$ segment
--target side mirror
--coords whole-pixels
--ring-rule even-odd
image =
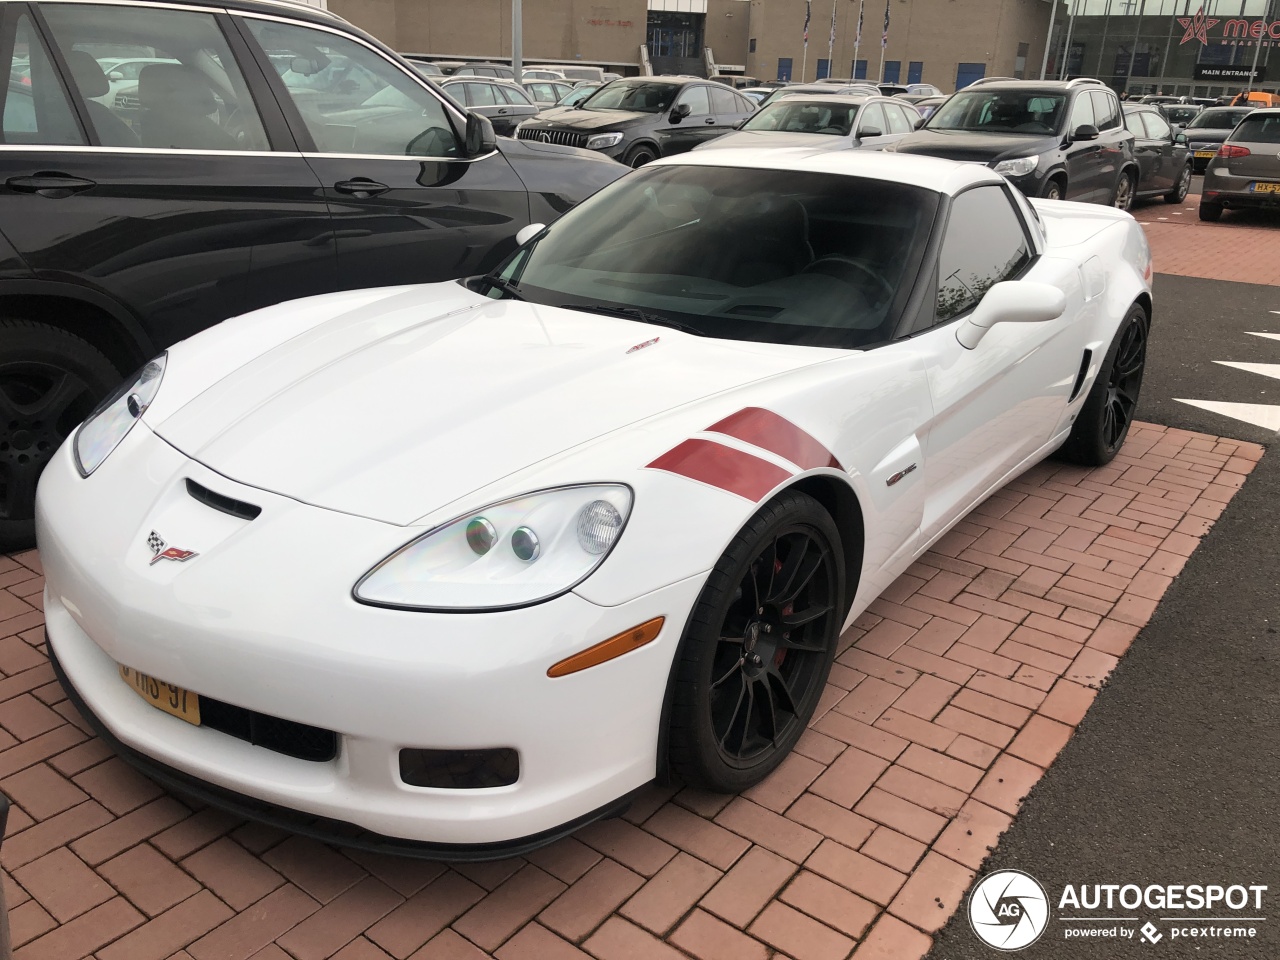
[[[1057,287],[1032,281],[1004,281],[995,284],[989,289],[967,319],[957,327],[956,336],[960,344],[967,349],[975,349],[991,327],[999,323],[1023,323],[1044,322],[1056,319],[1064,312],[1066,304],[1065,294]]]
[[[546,225],[542,223],[532,223],[520,229],[517,233],[515,239],[518,247],[523,246],[540,234],[546,229]]]
[[[108,79],[111,81],[122,81],[126,78],[123,73],[119,71],[113,71],[108,74]]]
[[[477,157],[492,153],[496,148],[496,136],[492,125],[488,118],[473,112],[467,112],[465,144],[467,157]]]
[[[921,116],[914,124],[914,129],[917,130],[921,129],[927,121],[928,117]]]
[[[1180,130],[1174,135],[1174,143],[1181,145],[1185,145],[1189,142],[1186,134]]]
[[[741,129],[747,122],[748,118],[744,118],[733,125],[733,129]]]
[[[670,114],[670,118],[671,122],[676,123],[680,122],[691,114],[691,108],[688,103],[681,103],[674,106]]]
[[[1072,135],[1071,139],[1078,142],[1083,141],[1092,141],[1098,139],[1099,132],[1095,125],[1088,124],[1083,124],[1076,128]]]
[[[871,138],[883,136],[882,132],[879,128],[871,127],[864,127],[858,134],[859,139]]]

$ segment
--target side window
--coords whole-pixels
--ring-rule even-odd
[[[24,14],[17,19],[13,50],[5,52],[9,61],[9,77],[2,115],[3,139],[4,144],[83,145],[84,141],[65,93],[59,83],[52,61],[29,18]]]
[[[463,83],[468,106],[492,106],[498,104],[493,85],[480,82]]]
[[[524,106],[531,105],[532,101],[523,88],[516,87],[513,85],[503,85],[497,88],[509,104]]]
[[[1092,97],[1085,93],[1078,96],[1071,108],[1068,130],[1071,133],[1083,125],[1096,125],[1096,119],[1092,104]]]
[[[41,8],[84,105],[99,142],[104,145],[207,151],[270,150],[268,140],[244,79],[215,17],[207,13],[167,8],[118,5],[49,4]],[[103,53],[127,54],[137,65],[136,80],[109,80],[99,59]]]
[[[756,110],[757,106],[756,102],[740,94],[735,94],[737,112],[743,114],[748,114],[752,113]]]
[[[999,282],[1015,277],[1031,259],[1031,250],[1024,229],[1003,189],[996,186],[981,186],[962,193],[952,203],[939,260],[936,316],[937,322],[945,322],[974,307],[990,287]]]
[[[691,116],[703,116],[712,113],[708,95],[709,91],[704,85],[692,85],[684,89],[677,98],[676,105],[688,104]]]
[[[427,88],[382,55],[348,37],[315,28],[248,17],[244,21],[260,45],[274,56],[283,52],[290,57],[289,68],[279,76],[319,150],[326,153],[353,153],[380,156],[407,156],[451,157],[459,155],[459,144],[443,103]]]
[[[863,108],[858,128],[860,137],[882,135],[889,132],[887,119],[884,114],[882,106],[878,103],[872,103]]]
[[[711,89],[712,112],[717,115],[734,115],[743,111],[737,101],[736,95],[726,87],[722,89]]]
[[[911,133],[913,125],[908,122],[906,115],[897,104],[882,104],[888,123],[888,133],[897,134]]]
[[[1141,112],[1136,110],[1132,110],[1124,113],[1124,124],[1126,129],[1138,137],[1146,137],[1146,131],[1141,119]]]
[[[1102,131],[1118,128],[1120,124],[1119,107],[1118,102],[1110,92],[1100,91],[1090,91],[1090,97],[1093,102],[1093,107],[1098,129]]]
[[[1172,130],[1163,117],[1154,112],[1143,112],[1141,116],[1147,131],[1149,138],[1167,141],[1172,139]]]

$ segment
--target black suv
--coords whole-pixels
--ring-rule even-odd
[[[1099,81],[1084,78],[1061,82],[1000,80],[975,83],[949,98],[917,131],[890,148],[899,152],[986,163],[1004,175],[1028,196],[1106,203],[1128,210],[1134,197],[1139,175],[1133,152],[1133,135],[1125,128],[1117,95]]]
[[[730,131],[757,109],[755,103],[724,84],[693,78],[663,76],[626,78],[609,82],[575,108],[556,113],[555,117],[526,121],[517,127],[517,137],[523,141],[552,143],[592,149],[635,168],[660,157],[684,152]]]
[[[627,170],[587,151],[495,139],[489,122],[458,107],[387,48],[335,16],[297,4],[227,0],[212,8],[181,0],[89,2],[0,3],[0,55],[9,77],[0,112],[0,551],[30,542],[35,484],[43,466],[66,435],[124,375],[167,346],[223,319],[290,298],[344,289],[441,280],[487,271],[514,248],[514,233],[532,221],[548,222]],[[112,69],[123,57],[141,64],[132,78]]]

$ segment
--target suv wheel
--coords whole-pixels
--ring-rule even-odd
[[[1184,167],[1182,172],[1172,191],[1164,196],[1165,201],[1172,204],[1181,204],[1185,199],[1189,192],[1192,179],[1192,167],[1189,162]]]
[[[1198,216],[1201,221],[1212,222],[1216,222],[1220,220],[1223,212],[1223,206],[1218,203],[1213,203],[1201,201],[1198,211]]]
[[[1120,210],[1129,211],[1133,203],[1135,191],[1135,181],[1134,174],[1130,171],[1123,171],[1117,184],[1113,196],[1113,206]]]
[[[47,325],[23,320],[0,319],[0,552],[24,548],[34,543],[34,501],[39,475],[62,442],[120,380],[121,375],[103,355],[85,341],[65,331]]]
[[[1055,177],[1048,180],[1043,189],[1041,196],[1046,199],[1055,200],[1061,200],[1065,199],[1065,191],[1062,182],[1059,178]]]
[[[624,160],[627,165],[633,168],[637,168],[658,158],[653,148],[643,145],[638,145],[628,152]]]

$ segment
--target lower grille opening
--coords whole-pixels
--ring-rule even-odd
[[[451,789],[473,789],[511,785],[518,781],[519,773],[518,752],[510,748],[475,750],[402,749],[399,754],[400,776],[405,783],[414,786]]]
[[[201,725],[287,756],[314,762],[328,762],[337,754],[337,735],[332,731],[275,717],[201,696],[200,701]]]

